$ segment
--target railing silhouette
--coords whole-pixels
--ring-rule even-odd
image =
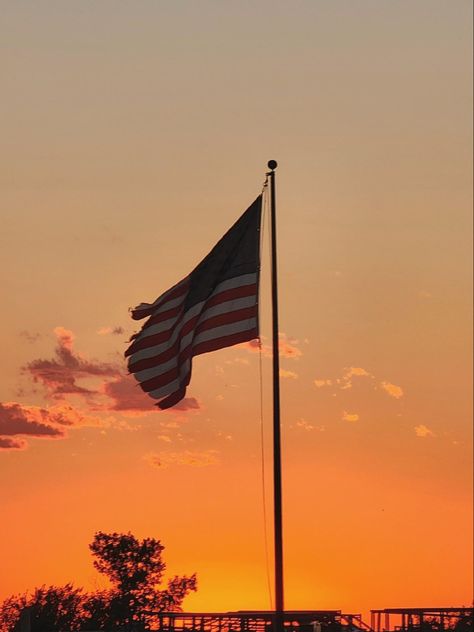
[[[473,607],[431,607],[429,608],[389,608],[377,610],[371,610],[371,628],[376,632],[441,632],[445,630],[451,630],[455,632],[473,632]]]
[[[325,610],[285,611],[283,617],[285,632],[473,632],[473,608],[459,607],[449,608],[396,608],[377,610],[371,610],[371,626],[364,622],[360,614],[344,613],[339,610]],[[148,629],[157,632],[273,632],[275,628],[275,613],[271,611],[238,611],[221,613],[153,612],[146,613],[154,625]],[[31,632],[31,624],[26,607],[16,629],[20,632]],[[145,632],[144,627],[138,623],[126,628],[114,628],[114,632]],[[69,632],[65,630],[57,632]]]

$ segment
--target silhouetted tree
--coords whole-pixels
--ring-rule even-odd
[[[27,597],[23,593],[18,595],[13,595],[5,599],[0,606],[0,632],[9,632],[13,630],[19,619],[21,611],[25,608],[27,601]]]
[[[162,558],[163,546],[160,541],[153,538],[138,539],[129,532],[124,534],[97,532],[90,546],[90,550],[95,558],[94,565],[97,570],[107,576],[113,587],[109,595],[109,620],[118,625],[131,625],[138,622],[148,627],[153,620],[153,616],[149,613],[167,610],[180,611],[183,600],[188,593],[196,590],[196,575],[175,577],[169,580],[167,588],[163,590],[159,589],[166,566]]]
[[[70,584],[60,587],[53,586],[36,588],[32,594],[22,594],[9,597],[0,604],[0,632],[15,632],[19,629],[21,613],[27,610],[31,623],[31,632],[47,632],[87,630],[147,630],[153,623],[155,618],[152,613],[163,611],[180,611],[183,600],[188,593],[196,590],[196,575],[175,577],[169,580],[166,588],[159,590],[166,566],[162,558],[164,548],[158,540],[151,538],[139,540],[130,533],[122,534],[97,532],[90,546],[96,569],[107,576],[112,585],[111,589],[86,593]]]
[[[82,589],[73,587],[71,583],[61,587],[49,586],[42,586],[35,589],[32,595],[23,594],[11,597],[5,600],[0,607],[0,631],[5,632],[17,631],[21,613],[27,607],[31,624],[31,632],[55,632],[59,630],[69,630],[73,631],[81,629]]]
[[[472,632],[473,628],[473,618],[472,614],[463,614],[459,618],[455,624],[454,628],[455,632]]]

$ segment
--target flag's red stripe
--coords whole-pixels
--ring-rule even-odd
[[[160,313],[150,317],[143,326],[140,332],[145,331],[150,327],[172,318],[178,315],[183,308],[184,298],[183,296],[183,302],[176,306]]]
[[[210,307],[217,305],[221,303],[256,294],[256,284],[249,286],[243,286],[225,291],[210,298],[203,306],[201,313],[186,322],[180,335],[183,336],[190,332],[199,318],[204,315],[206,310]],[[126,358],[127,357],[138,351],[161,344],[170,338],[172,332],[185,315],[183,313],[182,317],[175,322],[170,329],[159,333],[136,340],[132,344],[125,353]],[[252,292],[246,288],[253,288]],[[180,307],[174,309],[179,312]]]
[[[210,307],[229,301],[254,295],[257,295],[257,284],[251,284],[249,285],[241,286],[223,291],[211,297],[203,306],[203,310]],[[138,335],[132,337],[132,339],[139,336],[141,332],[146,330],[147,328],[171,318],[177,316],[182,308],[183,304],[182,304],[151,317],[144,325]],[[183,296],[183,303],[185,299]]]
[[[257,315],[257,305],[214,316],[203,321],[200,325],[196,326],[198,321],[205,313],[197,315],[184,324],[176,342],[171,347],[160,354],[151,358],[140,360],[134,363],[129,363],[129,372],[134,373],[158,366],[163,363],[169,361],[172,357],[176,355],[179,345],[181,339],[191,331],[195,329],[195,336],[199,333],[213,328],[219,326],[251,318]],[[135,343],[126,351],[133,353],[137,351],[155,345],[151,344],[146,344],[148,340],[156,340],[160,338],[159,343],[169,338],[174,329],[149,337]]]
[[[185,397],[186,391],[186,386],[183,386],[173,393],[156,404],[160,409],[164,410],[170,408],[176,404]]]
[[[176,359],[176,366],[164,373],[144,381],[140,382],[141,387],[146,393],[157,389],[173,381],[179,377],[179,369],[189,358],[195,355],[235,344],[246,340],[250,340],[256,337],[255,332],[258,331],[254,328],[233,334],[219,337],[208,341],[204,341],[195,345],[192,340],[189,345],[181,351]],[[235,338],[236,342],[231,342]]]
[[[146,393],[152,391],[173,381],[179,377],[179,364],[166,372],[148,380],[139,383],[141,387]]]
[[[258,330],[255,326],[254,328],[240,332],[201,342],[193,348],[193,356],[213,351],[247,341],[252,340],[258,337]]]
[[[189,345],[178,354],[177,361],[177,366],[164,373],[141,382],[141,386],[144,391],[149,392],[154,390],[171,382],[178,377],[178,367],[182,365],[190,356],[195,355],[193,351],[195,347],[192,339]],[[256,315],[256,306],[250,308],[246,308],[214,317],[207,320],[195,329],[195,336],[204,331],[211,330],[216,327],[237,322],[251,318]],[[164,362],[157,362],[155,368]],[[199,346],[204,343],[199,343],[198,348]]]
[[[181,282],[172,290],[167,295],[166,293],[153,304],[147,307],[141,308],[137,307],[133,309],[131,315],[134,320],[139,320],[149,315],[153,315],[154,312],[169,301],[187,292],[189,288],[189,278],[185,282]]]
[[[224,302],[253,295],[257,295],[257,284],[246,285],[240,286],[222,291],[215,295],[211,296],[205,304],[206,308],[220,304]]]
[[[147,369],[152,368],[168,361],[178,353],[180,342],[179,337],[174,344],[168,349],[164,351],[160,354],[156,356],[139,360],[134,363],[130,362],[128,366],[130,373],[136,373]]]
[[[258,337],[258,331],[256,327],[252,329],[201,343],[193,349],[192,356],[214,351],[219,349],[237,344],[254,339]],[[191,366],[189,370],[183,377],[180,388],[160,401],[157,405],[160,409],[166,409],[171,407],[183,399],[186,393],[186,387],[189,383],[191,374]]]
[[[195,332],[196,335],[201,332],[220,326],[251,318],[257,315],[257,305],[244,308],[237,310],[216,315],[205,320],[196,327]]]
[[[148,336],[142,339],[135,340],[128,348],[125,352],[125,357],[132,355],[138,351],[161,344],[170,338],[176,329],[181,325],[182,321],[185,316],[184,310],[179,316],[170,329],[164,331],[154,335]]]
[[[171,330],[175,328],[177,323],[178,323],[183,319],[178,316],[184,316],[183,309],[183,303],[155,317],[150,318],[144,325],[140,331],[132,336],[131,335],[130,341],[139,340],[143,340],[150,337],[155,334],[146,335],[142,337],[143,332],[145,332],[152,326],[157,324],[161,321],[165,321],[173,318],[175,319],[169,327],[161,332],[159,332],[160,334]]]

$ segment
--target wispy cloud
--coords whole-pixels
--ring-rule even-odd
[[[31,344],[35,342],[41,338],[41,334],[37,332],[32,332],[25,330],[23,330],[19,332],[20,337],[21,337]]]
[[[380,385],[390,396],[396,399],[399,399],[403,397],[403,389],[399,386],[393,384],[389,382],[383,381]]]
[[[23,439],[8,437],[0,437],[0,450],[23,450],[27,448],[27,442]]]
[[[0,437],[3,449],[26,449],[27,443],[23,438],[60,439],[67,437],[66,429],[84,427],[119,427],[113,419],[100,419],[76,408],[68,404],[62,404],[44,407],[28,405],[15,402],[0,403]]]
[[[290,429],[295,429],[302,430],[306,432],[316,431],[321,432],[325,431],[325,426],[321,425],[317,426],[309,422],[305,418],[301,418],[296,421],[294,425],[290,425]]]
[[[115,326],[113,327],[109,326],[100,327],[98,331],[97,329],[97,334],[102,336],[107,335],[120,335],[124,334],[124,328],[120,326]]]
[[[168,443],[171,443],[172,440],[170,436],[162,434],[157,436],[158,440]]]
[[[96,394],[98,391],[79,385],[76,381],[82,378],[106,376],[116,376],[120,372],[117,366],[107,363],[89,360],[76,353],[73,348],[74,338],[73,332],[62,327],[58,327],[54,329],[57,339],[57,345],[55,349],[55,356],[51,359],[36,359],[26,365],[22,370],[31,376],[34,381],[43,384],[49,396],[54,399],[63,399],[67,395],[75,394],[84,396]]]
[[[280,369],[279,372],[280,377],[283,378],[297,379],[298,378],[298,374],[296,372],[288,370],[282,369]]]
[[[317,388],[321,388],[325,386],[330,386],[333,384],[332,380],[328,379],[316,379],[315,378],[314,383]]]
[[[433,437],[435,436],[434,432],[425,425],[424,424],[420,424],[420,425],[414,427],[414,429],[416,436],[424,438],[429,436]]]
[[[183,399],[169,411],[161,411],[156,406],[156,400],[154,400],[142,390],[132,375],[121,375],[114,379],[106,382],[102,386],[103,393],[112,401],[101,408],[103,409],[120,412],[129,416],[137,416],[146,415],[151,413],[166,412],[172,413],[178,412],[197,411],[201,409],[201,405],[198,399],[193,397],[187,397]]]
[[[295,359],[301,357],[303,354],[299,346],[299,340],[288,336],[286,333],[280,332],[279,335],[279,355],[284,358],[291,359]],[[261,342],[257,339],[237,345],[239,348],[243,348],[251,352],[258,352],[261,348],[262,355],[267,358],[272,357],[272,346],[266,342],[266,338],[262,336]]]
[[[47,409],[30,406],[24,406],[15,402],[0,403],[0,436],[13,436],[17,435],[26,436],[55,438],[64,436],[65,432],[61,429],[52,425]]]
[[[150,466],[157,468],[166,468],[173,465],[182,466],[203,467],[216,464],[218,463],[217,455],[217,451],[213,450],[201,451],[195,451],[185,450],[178,452],[161,452],[148,454],[144,457]]]
[[[375,375],[371,373],[363,367],[351,366],[345,368],[341,377],[333,379],[317,378],[313,382],[317,388],[333,386],[337,389],[344,390],[352,389],[358,380],[367,380],[372,384],[374,389],[380,388],[384,390],[387,394],[396,399],[401,399],[404,394],[402,387],[396,385],[388,381],[384,380],[379,382]]]
[[[112,401],[104,406],[109,410],[117,411],[135,416],[157,412],[158,410],[154,405],[152,398],[142,391],[135,379],[129,375],[122,375],[110,381],[105,382],[103,386],[103,391]]]
[[[300,428],[306,431],[310,431],[314,430],[314,426],[307,421],[303,417],[296,422],[296,427]]]
[[[355,422],[359,420],[359,415],[356,413],[350,413],[346,411],[344,411],[342,417],[342,418],[344,421]]]

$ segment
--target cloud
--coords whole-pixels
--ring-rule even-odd
[[[421,437],[426,437],[430,436],[434,437],[435,436],[434,432],[425,425],[424,424],[420,424],[420,425],[414,427],[414,429],[416,436]]]
[[[26,330],[23,330],[19,332],[20,337],[24,338],[27,342],[32,343],[36,342],[37,340],[41,338],[41,334],[37,332],[30,332]]]
[[[314,383],[317,388],[320,388],[324,386],[331,386],[333,382],[329,379],[325,380],[326,379],[316,379],[315,378]]]
[[[403,389],[400,387],[389,382],[384,381],[381,383],[381,387],[392,397],[399,399],[404,396],[403,395]]]
[[[306,431],[310,431],[314,429],[314,426],[306,421],[305,419],[301,418],[295,423],[296,427],[304,429]]]
[[[115,379],[104,383],[103,388],[103,393],[112,400],[112,403],[105,406],[106,410],[119,411],[126,415],[137,416],[160,412],[168,412],[172,413],[178,411],[183,412],[192,410],[196,411],[201,409],[201,404],[195,397],[185,397],[176,405],[166,411],[162,411],[156,407],[156,400],[154,400],[141,389],[137,381],[130,375],[121,375]]]
[[[225,364],[230,365],[237,364],[248,365],[250,364],[248,359],[247,358],[243,358],[237,357],[231,360],[227,360],[226,359]]]
[[[13,436],[18,435],[27,436],[56,438],[64,436],[64,431],[51,425],[47,409],[30,406],[24,406],[18,403],[12,402],[0,403],[0,436]]]
[[[158,411],[154,404],[154,400],[150,396],[143,392],[134,378],[130,375],[122,375],[113,380],[105,382],[103,386],[103,391],[108,397],[112,399],[112,403],[106,406],[108,410],[118,411],[131,414],[147,414]]]
[[[279,356],[290,359],[295,359],[301,357],[303,354],[300,348],[298,347],[299,341],[296,339],[288,337],[286,333],[280,332],[279,335]],[[265,357],[272,357],[272,346],[266,343],[266,338],[262,336],[261,340],[255,339],[237,346],[251,352],[258,352],[261,348],[262,355]]]
[[[175,411],[179,411],[200,410],[201,406],[200,402],[196,398],[192,397],[187,398],[185,397],[177,404],[172,408],[168,410],[171,412]]]
[[[359,415],[356,413],[349,413],[346,411],[344,411],[342,417],[342,418],[344,421],[355,422],[359,420]]]
[[[279,373],[280,377],[285,378],[289,378],[296,379],[298,376],[298,374],[292,371],[287,370],[283,369],[280,369]]]
[[[216,464],[218,463],[217,455],[217,451],[213,450],[201,451],[192,451],[187,450],[179,452],[162,452],[149,454],[144,457],[150,466],[157,468],[166,468],[172,465],[183,465],[197,467],[203,467]]]
[[[8,437],[0,437],[0,450],[23,450],[27,448],[27,442],[23,439],[14,438]]]
[[[324,432],[325,430],[325,426],[321,425],[320,426],[316,426],[310,423],[305,419],[304,418],[300,418],[294,425],[289,425],[290,429],[294,429],[295,428],[303,430],[307,432],[309,432],[315,430],[320,432]]]
[[[73,348],[74,338],[73,332],[62,327],[56,327],[54,331],[57,338],[57,345],[55,349],[55,357],[51,359],[40,359],[34,360],[26,365],[22,370],[31,376],[35,382],[40,382],[47,389],[48,395],[55,399],[63,399],[65,395],[73,394],[86,395],[95,394],[99,391],[89,389],[77,384],[76,380],[89,377],[112,376],[119,374],[119,368],[108,363],[90,361],[75,352]]]
[[[336,383],[340,385],[340,389],[343,390],[351,389],[353,386],[353,377],[368,377],[374,380],[374,376],[362,367],[355,367],[351,366],[344,369],[343,375],[341,379],[336,380]]]
[[[280,356],[287,358],[297,358],[303,356],[301,349],[297,346],[299,342],[298,339],[290,338],[284,333],[279,332],[279,352]]]
[[[115,326],[113,327],[107,326],[103,327],[102,327],[97,330],[97,334],[100,335],[120,335],[124,334],[124,328],[120,326]]]
[[[169,443],[172,441],[171,437],[170,437],[167,435],[158,435],[157,438],[161,441]]]
[[[15,402],[0,403],[0,439],[2,443],[0,447],[8,449],[26,449],[27,443],[21,437],[49,439],[61,439],[67,436],[65,428],[115,426],[115,420],[111,419],[102,420],[96,417],[91,416],[69,405],[65,404],[43,407],[26,405]]]

